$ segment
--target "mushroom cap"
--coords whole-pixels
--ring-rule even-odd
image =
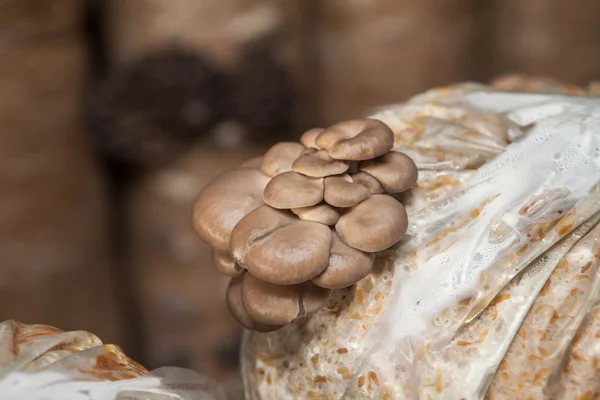
[[[262,157],[254,157],[244,162],[238,166],[238,169],[255,169],[259,170],[262,162]]]
[[[379,194],[373,196],[357,205],[341,216],[335,227],[338,235],[342,242],[356,249],[366,252],[376,252],[384,250],[399,242],[406,232],[408,225],[408,219],[406,211],[401,203],[389,196]]]
[[[305,148],[301,144],[294,142],[280,142],[271,147],[265,154],[262,159],[260,168],[262,172],[271,177],[278,175],[285,172],[291,171],[293,162],[297,159]]]
[[[381,121],[373,119],[362,119],[342,122],[329,127],[318,135],[315,140],[316,146],[326,150],[332,158],[351,161],[359,161],[371,159],[384,154],[393,148],[394,140],[394,135],[390,128]]]
[[[287,324],[312,314],[319,310],[330,298],[331,290],[319,287],[309,281],[296,285],[276,285],[265,282],[247,273],[241,285],[241,296],[244,309],[253,320],[266,326],[281,325]]]
[[[316,148],[318,147],[315,142],[316,139],[319,134],[325,130],[321,128],[314,128],[307,131],[302,135],[300,139],[300,143],[306,147],[309,148]]]
[[[320,273],[327,267],[332,240],[330,228],[320,223],[300,220],[289,211],[277,210],[265,205],[256,209],[241,220],[232,232],[230,245],[235,260],[258,278],[267,282],[283,285],[290,285],[309,280]]]
[[[243,268],[247,265],[245,260],[249,247],[262,238],[280,227],[294,222],[295,218],[288,211],[277,210],[265,205],[263,205],[254,210],[243,218],[235,227],[231,234],[229,246],[233,257]]]
[[[195,230],[204,241],[217,250],[228,250],[230,234],[235,225],[246,215],[255,208],[263,204],[263,193],[269,178],[256,169],[236,169],[227,172],[212,181],[201,190],[193,209],[193,222]]]
[[[257,323],[246,310],[242,301],[242,284],[245,279],[246,272],[230,280],[226,294],[226,303],[229,310],[233,317],[243,326],[248,329],[263,332],[270,332],[278,329],[282,326]]]
[[[323,177],[341,174],[347,171],[350,165],[347,162],[339,160],[335,160],[329,156],[328,152],[324,150],[320,150],[311,152],[306,151],[296,159],[292,165],[292,170],[310,177]]]
[[[243,326],[248,329],[253,329],[254,321],[245,309],[242,302],[241,291],[243,279],[245,274],[243,274],[230,280],[226,294],[226,303],[229,310],[233,317]]]
[[[217,250],[213,248],[211,250],[211,258],[213,263],[217,268],[219,272],[225,275],[229,276],[234,277],[238,275],[243,271],[235,262],[230,252],[229,251]]]
[[[291,209],[292,212],[298,216],[301,220],[318,222],[325,225],[334,225],[339,220],[340,216],[339,212],[333,207],[326,203],[321,203],[314,206],[298,208]]]
[[[371,272],[375,258],[375,254],[362,252],[347,245],[342,242],[334,231],[332,234],[333,239],[328,268],[322,273],[311,280],[320,287],[331,289],[338,289],[347,287],[356,283],[365,277]]]
[[[413,160],[408,156],[400,152],[392,151],[382,156],[375,159],[362,162],[359,165],[359,169],[367,173],[377,179],[386,192],[391,193],[399,193],[405,191],[410,188],[416,183],[418,176],[418,170]]]
[[[264,202],[273,207],[279,209],[288,209],[312,206],[320,203],[323,199],[324,186],[323,185],[323,178],[316,178],[308,177],[292,171],[285,172],[276,176],[269,181],[264,190]]]
[[[358,183],[353,183],[348,175],[344,176],[331,176],[324,179],[324,200],[329,204],[336,207],[352,207],[369,198],[372,195],[367,187]]]
[[[319,149],[312,147],[307,147],[309,148],[305,148],[300,154],[300,156],[308,154],[313,154],[320,150]]]
[[[304,310],[304,315],[307,316],[313,314],[326,304],[330,298],[332,291],[329,289],[320,287],[316,285],[310,280],[300,284],[301,305]]]
[[[284,325],[292,322],[302,315],[302,309],[300,306],[300,293],[298,285],[278,285],[262,281],[248,272],[243,279],[241,291],[242,302],[245,309],[253,320],[263,324],[272,325]]]
[[[380,194],[384,192],[383,188],[377,179],[365,172],[358,172],[351,175],[352,181],[363,185],[367,187],[372,195],[375,194]]]

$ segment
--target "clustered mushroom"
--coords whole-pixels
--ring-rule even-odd
[[[407,155],[392,150],[394,134],[383,122],[371,118],[341,122],[326,129],[312,129],[302,135],[300,142],[281,142],[270,148],[263,157],[250,160],[210,182],[201,192],[194,207],[194,226],[201,238],[211,246],[213,262],[221,273],[232,277],[227,293],[227,303],[233,316],[246,328],[261,331],[271,331],[314,313],[327,302],[332,290],[351,286],[370,273],[377,253],[390,248],[399,242],[407,230],[407,213],[395,195],[412,187],[417,179],[417,167]]]

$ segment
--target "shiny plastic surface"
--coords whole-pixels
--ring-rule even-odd
[[[410,223],[408,235],[396,250],[380,255],[374,273],[350,289],[335,292],[328,306],[309,319],[272,333],[246,333],[242,361],[248,399],[590,399],[600,394],[600,291],[598,268],[600,253],[600,99],[557,94],[505,93],[472,83],[429,91],[403,104],[392,106],[372,116],[386,122],[395,132],[395,150],[411,155],[420,169],[419,181],[406,200]]]
[[[226,400],[225,392],[213,381],[192,371],[171,367],[162,368],[149,372],[140,365],[128,357],[116,346],[103,344],[95,335],[84,331],[66,332],[47,325],[26,325],[10,320],[0,323],[0,397],[4,400]]]

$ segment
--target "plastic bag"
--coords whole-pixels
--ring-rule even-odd
[[[600,303],[598,266],[600,257],[600,99],[555,94],[507,93],[471,83],[431,91],[372,115],[388,124],[396,134],[396,150],[411,155],[420,169],[419,181],[405,200],[410,217],[409,233],[396,251],[380,255],[373,273],[354,287],[336,292],[327,306],[311,318],[271,333],[246,332],[242,360],[247,398],[252,399],[522,399],[591,399],[600,392]]]
[[[210,379],[192,371],[173,367],[162,368],[149,372],[139,364],[129,358],[116,345],[104,345],[96,336],[84,331],[67,332],[45,325],[26,325],[13,321],[0,322],[0,397],[4,400],[226,400],[224,389]]]

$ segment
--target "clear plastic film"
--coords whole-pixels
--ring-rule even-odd
[[[472,83],[453,87],[436,89],[372,115],[385,122],[396,132],[396,150],[411,155],[420,169],[419,181],[404,200],[410,215],[409,233],[395,251],[380,255],[373,273],[353,288],[335,293],[329,305],[307,321],[270,333],[246,333],[243,351],[243,369],[247,394],[250,399],[318,398],[323,399],[589,399],[600,392],[600,300],[597,268],[600,256],[600,99],[559,94],[507,93]]]
[[[47,325],[26,325],[11,320],[0,323],[0,397],[4,400],[226,400],[227,396],[223,388],[209,378],[189,370],[172,367],[160,368],[150,372],[124,354],[118,346],[104,344],[94,335],[85,331],[66,332]]]

